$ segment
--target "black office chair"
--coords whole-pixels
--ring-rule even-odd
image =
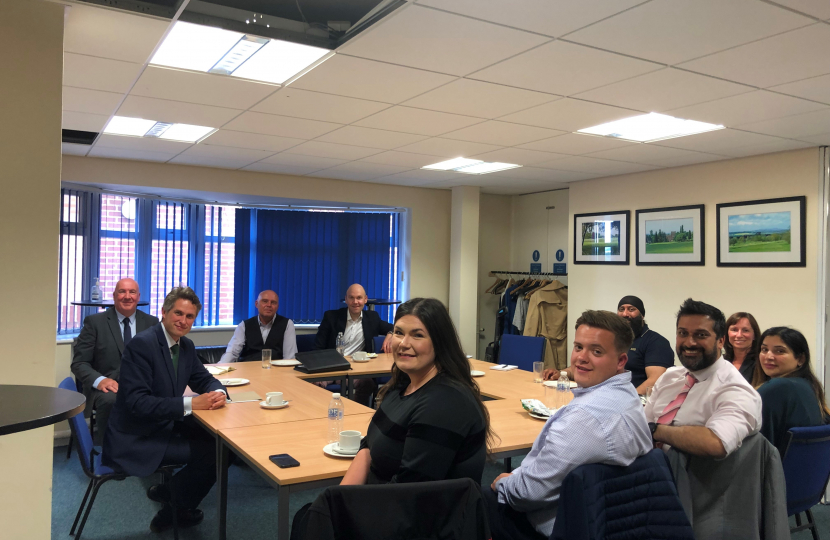
[[[75,536],[75,540],[80,540],[86,522],[101,486],[111,480],[122,481],[130,475],[118,472],[100,463],[100,453],[94,449],[91,435],[86,428],[82,412],[69,419],[70,428],[78,447],[78,455],[85,475],[91,479],[70,531],[70,536]],[[161,466],[156,472],[162,475],[162,484],[168,483],[175,469],[182,465]],[[75,390],[75,384],[71,377],[67,377],[59,384],[59,388],[70,390]],[[173,514],[173,521],[174,539],[178,540],[177,514],[174,507]]]

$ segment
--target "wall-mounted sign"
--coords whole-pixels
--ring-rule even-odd
[[[555,255],[557,261],[560,262],[564,259],[564,252],[562,249],[558,249]]]
[[[542,272],[541,263],[531,263],[530,266],[530,272],[533,273],[540,273]]]
[[[567,274],[566,268],[567,264],[565,263],[554,263],[553,266],[553,273],[563,275]]]
[[[535,262],[539,261],[540,257],[540,253],[538,250],[534,250],[532,254],[533,261]]]

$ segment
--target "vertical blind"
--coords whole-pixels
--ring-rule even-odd
[[[318,323],[325,311],[342,307],[346,289],[354,282],[363,285],[369,298],[397,298],[399,218],[398,213],[372,213],[246,209],[236,211],[235,299],[234,320],[239,322],[255,314],[254,303],[259,292],[268,289],[276,291],[280,299],[279,313],[297,323]],[[395,309],[385,306],[377,308],[382,318],[391,320]]]

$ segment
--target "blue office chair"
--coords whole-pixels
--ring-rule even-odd
[[[316,338],[316,334],[297,334],[296,337],[296,343],[298,352],[306,352],[310,351],[314,349],[314,343]]]
[[[498,363],[508,365],[517,365],[519,369],[532,372],[534,362],[544,361],[544,356],[546,341],[544,337],[535,337],[506,334],[502,336]]]
[[[93,408],[92,412],[89,419],[89,428],[90,434],[94,436],[94,431],[95,427],[96,419],[95,409]],[[66,459],[70,458],[74,440],[74,436],[70,432],[70,437],[67,450]],[[81,382],[79,379],[75,379],[75,390],[80,393],[83,393],[83,387]]]
[[[83,411],[69,419],[70,428],[78,447],[77,452],[85,475],[91,479],[70,531],[70,536],[75,536],[75,540],[80,540],[84,527],[100,488],[105,483],[111,480],[122,481],[130,475],[116,471],[101,464],[100,459],[100,453],[94,449],[92,438],[84,420]],[[169,482],[173,472],[179,465],[162,466],[156,471],[162,475],[162,484]],[[59,388],[70,390],[76,390],[75,383],[71,377],[67,377],[59,384]],[[178,530],[175,508],[173,512],[174,534],[174,539],[178,540]],[[79,518],[81,523],[78,528]],[[78,526],[77,533],[74,531]]]
[[[379,354],[383,352],[382,349],[384,341],[386,337],[385,335],[381,336],[375,336],[373,339],[373,345],[374,347],[373,352]]]
[[[782,459],[786,485],[787,505],[788,516],[795,515],[796,526],[790,529],[791,533],[807,529],[811,531],[814,540],[819,540],[818,531],[810,509],[819,503],[830,478],[830,424],[813,427],[791,428],[788,432],[790,439]],[[800,513],[806,513],[807,523],[802,524]]]

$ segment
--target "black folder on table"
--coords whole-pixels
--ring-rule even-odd
[[[336,371],[351,370],[351,364],[340,354],[334,349],[324,349],[297,353],[295,358],[302,364],[295,366],[295,370],[310,374],[331,372]]]

